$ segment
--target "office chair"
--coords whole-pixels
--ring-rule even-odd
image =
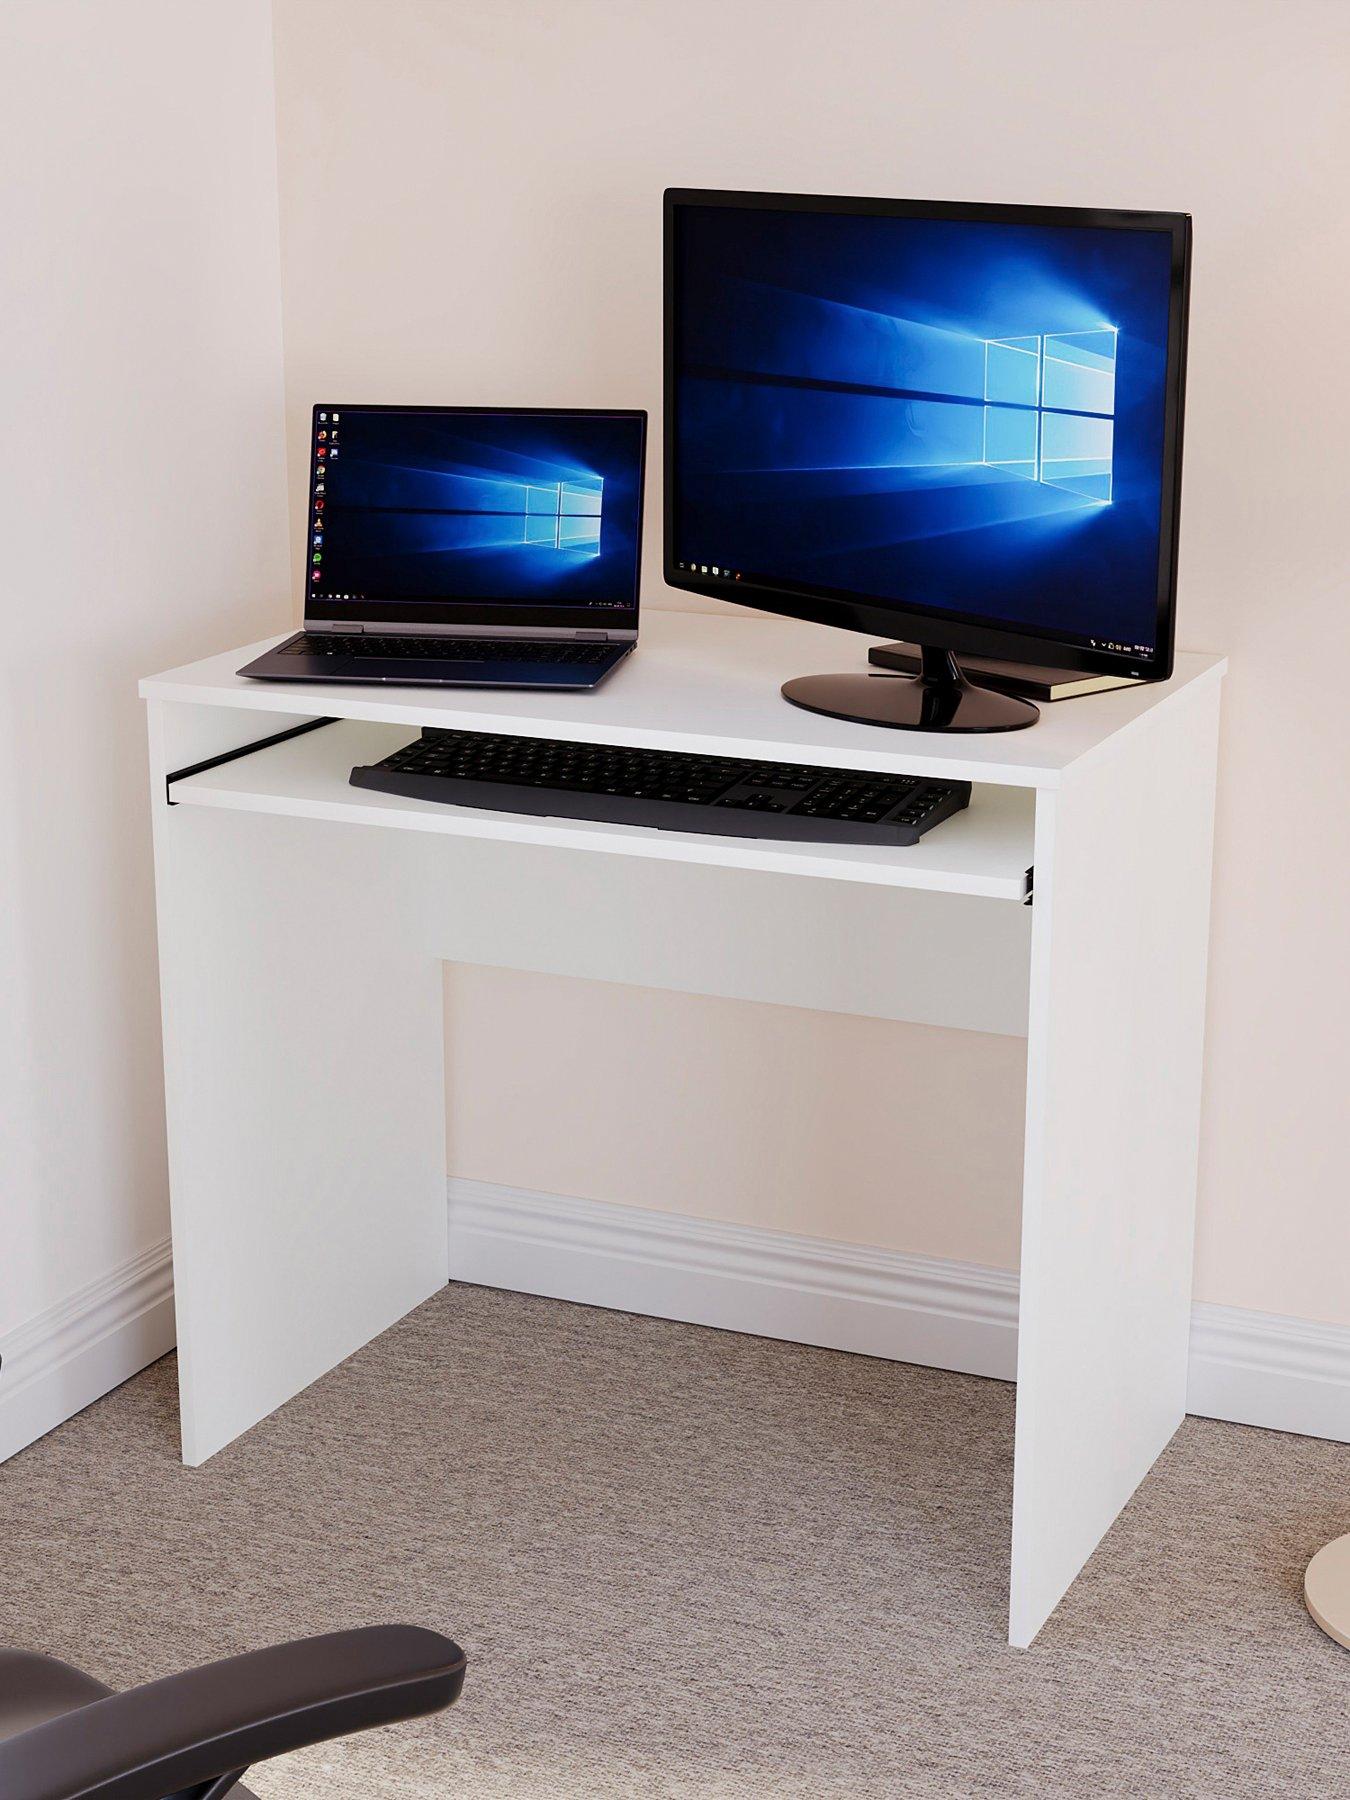
[[[456,1643],[428,1629],[399,1625],[336,1632],[239,1655],[119,1693],[55,1657],[0,1648],[0,1795],[5,1800],[225,1800],[256,1800],[238,1782],[251,1764],[323,1740],[441,1710],[454,1702],[462,1687],[466,1658]]]

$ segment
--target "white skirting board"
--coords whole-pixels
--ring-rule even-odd
[[[451,1279],[1003,1379],[1013,1379],[1016,1365],[1017,1277],[1008,1271],[458,1178],[449,1182]],[[1350,1442],[1350,1328],[1199,1303],[1193,1308],[1188,1410],[1201,1416]]]
[[[1007,1271],[457,1178],[449,1183],[451,1268],[454,1279],[1004,1379],[1015,1372],[1017,1280]],[[170,1244],[166,1240],[0,1338],[0,1462],[172,1350],[175,1342]],[[1193,1308],[1189,1409],[1202,1416],[1350,1442],[1350,1328],[1201,1303]]]
[[[5,1460],[173,1349],[175,1341],[171,1247],[167,1238],[0,1337],[0,1461]]]

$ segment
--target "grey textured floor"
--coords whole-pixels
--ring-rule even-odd
[[[300,1754],[250,1778],[262,1800],[429,1800],[601,1796],[1112,1796],[1333,1796],[1350,1792],[1350,1655],[1319,1634],[1300,1606],[1301,1566],[1325,1538],[1350,1527],[1350,1447],[1190,1420],[1034,1647],[1017,1653],[1003,1644],[1013,1391],[1002,1384],[459,1286],[448,1290],[199,1471],[178,1465],[173,1361],[156,1366],[0,1469],[0,1638],[69,1656],[118,1685],[293,1634],[400,1617],[449,1629],[471,1653],[464,1702],[449,1715]]]

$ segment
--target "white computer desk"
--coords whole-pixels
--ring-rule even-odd
[[[1185,1396],[1221,658],[1184,655],[1172,682],[1057,704],[1023,732],[951,739],[840,723],[788,706],[777,688],[791,674],[864,666],[863,639],[798,622],[649,610],[637,653],[593,695],[250,684],[233,672],[264,646],[254,644],[147,680],[184,1459],[198,1464],[440,1288],[451,1275],[445,1167],[442,958],[1026,1036],[1028,1040],[1010,1614],[1011,1642],[1028,1644],[1182,1419]],[[970,809],[904,850],[775,844],[453,809],[351,789],[349,766],[385,755],[424,723],[970,778]],[[336,721],[174,780],[176,772],[319,717]]]

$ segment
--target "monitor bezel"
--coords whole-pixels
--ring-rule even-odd
[[[631,599],[626,604],[611,606],[542,607],[527,601],[442,597],[433,599],[375,598],[341,601],[313,593],[306,579],[305,625],[336,623],[382,623],[430,626],[451,625],[542,628],[550,631],[633,632],[637,627],[641,585],[648,415],[646,409],[620,408],[399,405],[324,400],[312,406],[307,448],[308,496],[304,540],[308,548],[317,479],[312,451],[320,411],[478,416],[631,420],[639,423],[636,536]],[[308,570],[308,554],[301,567]]]
[[[951,651],[1063,669],[1152,680],[1167,679],[1173,670],[1185,378],[1191,252],[1191,218],[1183,213],[682,188],[668,188],[664,196],[664,578],[669,587],[742,606],[847,629],[873,637],[928,644]],[[676,370],[676,244],[681,210],[692,207],[824,213],[1168,233],[1171,245],[1169,316],[1154,653],[1148,657],[1082,646],[1048,631],[1020,628],[923,604],[796,584],[772,584],[742,579],[731,592],[726,581],[706,579],[676,567],[675,544],[678,505]]]

